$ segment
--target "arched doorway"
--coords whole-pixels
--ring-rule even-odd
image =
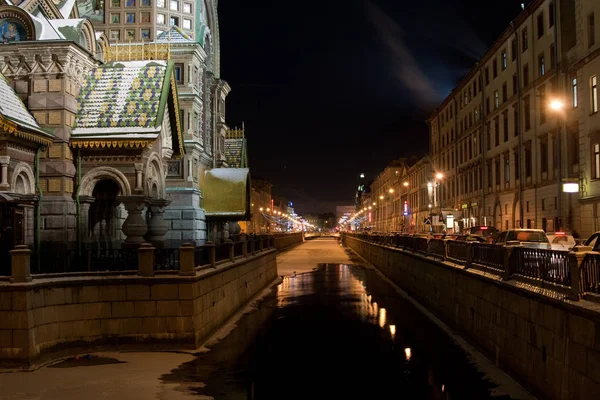
[[[91,205],[88,216],[89,222],[89,236],[92,242],[96,243],[101,247],[111,247],[115,242],[119,242],[122,236],[120,232],[122,221],[119,217],[119,206],[120,202],[117,201],[117,197],[120,193],[120,187],[113,179],[101,179],[95,184],[92,194],[94,201]]]

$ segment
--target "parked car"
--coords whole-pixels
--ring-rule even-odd
[[[600,251],[600,240],[597,239],[600,237],[600,232],[596,232],[590,236],[585,242],[583,245],[592,247],[593,252],[594,251]]]
[[[576,244],[576,240],[572,235],[565,232],[552,232],[546,234],[553,250],[563,250],[570,251]]]
[[[456,238],[457,241],[478,242],[481,243],[487,243],[489,242],[487,238],[481,235],[469,234],[465,234],[467,235],[461,235]]]
[[[500,232],[493,243],[501,245],[507,245],[508,242],[519,243],[523,246],[545,249],[551,249],[551,245],[545,232],[541,229],[514,229]]]
[[[475,226],[477,227],[473,227],[469,228],[468,233],[472,235],[478,235],[483,237],[486,238],[488,243],[492,243],[499,233],[499,231],[497,228],[490,226]]]

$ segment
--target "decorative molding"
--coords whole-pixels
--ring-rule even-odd
[[[92,169],[85,174],[82,179],[78,190],[80,195],[92,196],[95,185],[102,179],[110,179],[119,185],[121,191],[120,195],[132,195],[131,187],[129,182],[125,175],[119,170],[112,167],[100,166]]]
[[[129,140],[125,139],[119,140],[88,140],[73,138],[71,138],[70,146],[74,148],[99,148],[97,149],[106,148],[145,148],[152,145],[157,139],[135,140]]]

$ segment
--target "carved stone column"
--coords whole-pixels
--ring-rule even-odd
[[[139,195],[133,195],[129,196],[118,196],[116,200],[123,203],[128,213],[127,218],[123,224],[122,229],[123,232],[126,237],[124,244],[135,248],[145,242],[144,237],[148,231],[148,227],[146,222],[142,216],[142,212],[146,207],[150,200],[147,196]]]
[[[134,165],[136,173],[135,186],[134,192],[138,193],[143,193],[142,175],[143,169],[143,164],[141,163],[135,163]]]
[[[89,226],[89,213],[91,205],[95,202],[95,198],[93,196],[79,195],[80,207],[79,230],[79,237],[82,242],[88,242],[91,236],[90,228],[94,228]]]
[[[10,156],[0,156],[0,190],[6,190],[6,191],[10,190],[10,185],[8,181],[8,168],[10,160]]]
[[[155,247],[164,247],[165,235],[168,231],[169,225],[164,219],[164,211],[171,201],[163,199],[152,199],[149,204],[151,216],[148,222],[148,239]]]

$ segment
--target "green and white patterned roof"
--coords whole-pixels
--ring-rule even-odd
[[[36,131],[45,135],[52,136],[41,129],[37,122],[25,106],[21,99],[20,99],[2,74],[0,74],[0,97],[3,101],[0,101],[0,114],[5,118],[15,123],[21,127]]]
[[[134,61],[132,62],[116,62],[103,65],[93,70],[85,78],[78,99],[78,107],[74,127],[74,134],[95,132],[99,133],[120,132],[141,133],[150,131],[155,132],[162,120],[162,113],[169,93],[163,89],[169,86],[168,78],[171,71],[167,72],[168,64],[164,61]]]

